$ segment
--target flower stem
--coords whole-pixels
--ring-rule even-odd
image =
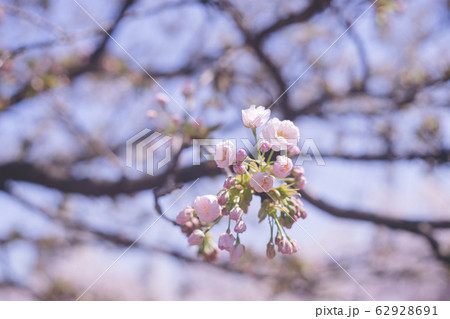
[[[204,234],[205,234],[222,219],[222,216],[221,216],[217,218],[213,223],[204,230]]]

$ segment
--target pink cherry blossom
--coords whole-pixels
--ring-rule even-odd
[[[293,165],[292,160],[286,156],[282,155],[284,156],[277,156],[277,158],[273,166],[273,172],[275,176],[279,178],[283,178],[287,177],[290,173],[292,169]]]
[[[229,140],[224,142],[223,142],[216,145],[216,152],[214,158],[218,167],[221,168],[225,168],[229,166],[235,162],[236,156],[236,152],[234,144]]]
[[[269,121],[267,125],[261,132],[261,138],[265,140],[270,144],[272,149],[276,151],[287,150],[288,146],[297,144],[299,140],[299,131],[292,121],[287,120],[281,121],[277,118],[274,118]]]
[[[255,173],[254,173],[250,180],[250,185],[255,191],[259,193],[264,192],[268,192],[273,186],[274,181],[274,177],[270,175],[266,172],[257,172]]]
[[[233,262],[237,261],[239,259],[244,255],[245,251],[245,246],[241,244],[236,245],[238,246],[233,246],[231,250],[230,251],[230,261]]]
[[[237,233],[242,233],[246,230],[246,226],[243,220],[241,220],[237,222],[234,228],[234,231]]]
[[[231,248],[232,250],[234,244],[235,238],[232,234],[228,233],[223,233],[219,236],[218,245],[219,249],[222,250],[231,251]]]
[[[257,107],[255,105],[251,105],[249,109],[242,110],[242,118],[244,126],[254,129],[263,125],[267,122],[270,116],[271,111],[269,109],[265,109],[262,105]]]
[[[193,212],[194,212],[193,208],[190,206],[186,206],[183,210],[179,212],[179,213],[176,217],[176,222],[181,225],[185,225],[193,216]]]
[[[199,218],[201,222],[209,223],[215,220],[220,216],[221,210],[217,197],[213,195],[206,195],[202,196],[197,196],[194,202],[194,206],[195,212]]]
[[[202,244],[204,239],[205,235],[202,230],[196,229],[191,233],[191,234],[188,239],[188,241],[191,246],[195,245],[199,245]]]

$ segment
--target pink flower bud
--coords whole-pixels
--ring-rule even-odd
[[[218,245],[219,249],[222,250],[231,251],[233,247],[235,239],[235,238],[232,234],[228,233],[223,233],[219,236]]]
[[[247,152],[243,149],[239,149],[237,152],[236,160],[239,162],[243,162],[247,157]]]
[[[287,149],[287,153],[288,157],[294,157],[300,154],[300,148],[299,150],[298,146],[294,145],[289,145]]]
[[[266,141],[261,141],[263,142],[260,142],[258,147],[259,147],[260,152],[264,153],[268,152],[271,148],[270,144]]]
[[[223,192],[225,193],[221,193],[218,197],[218,203],[221,205],[225,205],[228,200],[229,196],[227,192]]]
[[[164,106],[168,103],[169,99],[169,98],[166,94],[162,93],[158,93],[157,95],[156,93],[155,99],[158,104],[162,106]]]
[[[233,169],[236,174],[244,174],[246,173],[246,169],[244,165],[240,163],[233,165]]]
[[[205,235],[201,230],[197,229],[195,229],[190,236],[189,235],[188,241],[191,246],[194,245],[198,245],[202,244],[204,239]]]
[[[278,251],[282,253],[283,254],[291,255],[293,250],[291,243],[285,238],[284,238],[279,242],[278,247]]]
[[[225,181],[223,185],[224,188],[228,189],[234,185],[235,183],[235,177],[233,176],[228,176]]]
[[[301,176],[299,180],[296,183],[296,185],[299,190],[303,190],[305,187],[307,183],[307,181],[305,177],[303,176]]]
[[[206,262],[213,262],[217,260],[219,256],[219,250],[216,248],[214,248],[209,251],[204,253],[203,257]]]
[[[274,258],[276,254],[274,246],[275,245],[271,242],[267,244],[266,254],[267,258],[272,259]]]
[[[280,233],[278,233],[275,239],[275,244],[278,245],[279,245],[280,241],[281,243],[282,238]]]
[[[175,126],[176,125],[178,126],[181,125],[183,121],[181,117],[177,114],[173,114],[171,118]]]
[[[230,252],[230,261],[233,262],[237,261],[239,259],[244,255],[245,251],[245,246],[241,244],[240,244],[236,246],[233,246]]]
[[[200,224],[200,222],[198,218],[194,217],[191,219],[192,226],[194,227],[198,227]]]
[[[302,210],[301,213],[301,218],[304,219],[307,217],[307,211],[306,210]]]
[[[295,166],[293,167],[291,172],[293,176],[297,179],[299,179],[304,175],[304,171],[305,172],[303,167],[299,166]]]
[[[230,218],[233,220],[237,220],[242,216],[243,212],[243,211],[239,206],[238,208],[237,206],[233,208],[230,212]]]
[[[158,116],[158,112],[154,110],[148,110],[146,114],[149,119],[153,119],[157,117]]]
[[[177,216],[176,218],[176,222],[181,225],[185,225],[193,216],[194,211],[192,207],[188,206],[186,206]]]
[[[192,96],[194,94],[195,90],[195,85],[191,82],[185,82],[182,88],[182,94],[187,97]]]
[[[292,246],[292,253],[297,253],[295,252],[299,251],[300,248],[298,243],[297,240],[293,239],[291,239],[290,242]]]
[[[234,231],[237,233],[242,233],[246,230],[246,226],[243,220],[241,220],[237,222],[234,228]]]
[[[224,216],[230,215],[229,214],[229,213],[226,207],[223,207],[221,211],[221,215]]]

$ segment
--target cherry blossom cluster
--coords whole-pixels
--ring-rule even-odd
[[[222,189],[215,195],[198,196],[192,206],[187,206],[176,216],[176,222],[182,226],[182,231],[187,235],[189,244],[193,246],[198,246],[198,254],[208,261],[213,261],[218,258],[220,249],[229,252],[230,259],[233,263],[244,255],[245,247],[241,242],[242,235],[247,229],[245,221],[251,201],[254,196],[260,197],[261,207],[258,213],[259,223],[267,219],[270,231],[266,251],[267,258],[273,259],[276,254],[276,246],[279,253],[287,255],[293,254],[299,250],[299,246],[296,240],[290,238],[286,231],[300,218],[306,218],[306,212],[300,199],[299,191],[304,189],[306,182],[303,166],[294,166],[292,159],[301,153],[297,145],[299,138],[299,131],[292,121],[286,120],[282,121],[277,118],[270,119],[270,110],[252,105],[251,107],[242,111],[242,118],[244,126],[251,129],[256,142],[257,156],[249,156],[246,150],[242,149],[237,150],[232,141],[225,141],[217,145],[214,159],[218,167],[226,169],[232,167],[234,173],[226,178]],[[216,245],[209,231],[223,219],[227,221],[227,228],[220,236]],[[259,137],[256,129],[262,127]]]

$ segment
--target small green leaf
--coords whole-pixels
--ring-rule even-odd
[[[252,193],[250,189],[249,188],[245,188],[241,195],[240,206],[242,210],[246,213],[248,212],[248,208],[250,205],[252,198]]]
[[[266,199],[261,203],[261,207],[258,213],[259,222],[261,222],[265,219],[271,208],[271,201],[268,199]]]

